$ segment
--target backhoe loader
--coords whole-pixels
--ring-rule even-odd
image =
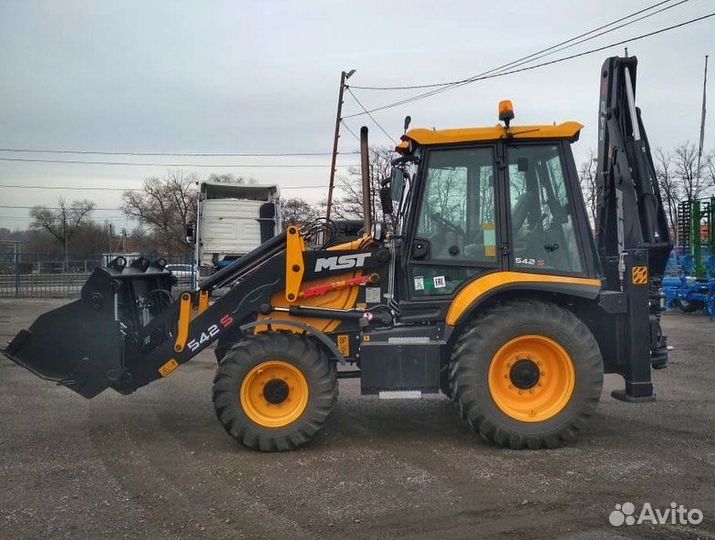
[[[645,130],[635,101],[636,57],[612,57],[602,67],[598,124],[598,214],[594,235],[585,208],[571,147],[583,127],[574,121],[551,125],[512,125],[514,110],[509,100],[499,104],[499,124],[491,127],[437,130],[404,128],[390,177],[381,182],[380,203],[384,219],[373,223],[367,166],[363,166],[364,234],[343,244],[334,240],[335,224],[326,219],[287,229],[203,281],[198,289],[175,294],[163,260],[138,259],[129,265],[120,257],[93,272],[76,301],[45,314],[11,340],[3,354],[34,373],[90,398],[109,388],[127,394],[167,376],[215,342],[218,365],[213,385],[213,401],[219,422],[240,444],[262,451],[288,450],[305,444],[324,425],[337,399],[337,379],[359,377],[361,393],[386,398],[411,398],[440,391],[450,398],[476,433],[499,446],[520,449],[552,448],[574,441],[587,424],[601,396],[603,373],[620,373],[626,385],[613,396],[630,403],[654,399],[651,369],[666,367],[668,346],[660,328],[660,284],[671,244]],[[367,163],[367,128],[361,130],[362,165]],[[229,286],[229,291],[212,300],[211,291]]]

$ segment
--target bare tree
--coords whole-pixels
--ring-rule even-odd
[[[187,252],[188,248],[185,242],[186,225],[196,220],[197,201],[196,190],[197,178],[195,174],[185,174],[181,171],[169,171],[164,179],[152,178],[145,180],[142,191],[125,191],[122,196],[123,200],[122,211],[129,217],[136,218],[139,222],[148,226],[154,235],[159,246],[167,253],[177,254]]]
[[[678,204],[682,196],[682,184],[675,174],[672,154],[658,147],[655,153],[655,162],[656,174],[663,204],[664,205],[669,228],[675,232],[677,226]]]
[[[712,195],[715,188],[715,153],[712,151],[706,155],[703,160],[703,169],[702,173],[704,177],[706,186],[707,194]]]
[[[94,202],[85,199],[74,201],[68,205],[63,198],[58,197],[58,208],[50,208],[42,206],[36,206],[32,208],[30,213],[33,220],[30,227],[34,229],[41,229],[46,231],[63,245],[65,260],[64,271],[68,270],[68,258],[70,240],[84,224],[95,206]]]
[[[597,166],[597,161],[593,150],[590,149],[587,159],[581,163],[578,172],[580,184],[586,206],[587,213],[592,226],[596,224],[598,203],[598,192],[596,180]]]
[[[357,166],[348,168],[347,175],[338,175],[336,185],[337,191],[341,196],[334,198],[332,213],[336,219],[363,219],[361,168]],[[377,220],[383,218],[379,202],[379,192],[381,185],[381,180],[389,176],[391,169],[391,161],[394,156],[392,147],[371,147],[369,159],[370,191],[370,198],[373,211],[373,217]]]
[[[281,216],[283,227],[290,225],[301,224],[313,220],[319,216],[319,210],[313,205],[301,198],[292,198],[281,201]]]
[[[702,174],[703,170],[708,168],[702,164],[698,170],[698,150],[696,146],[689,142],[685,142],[674,149],[673,153],[674,173],[680,182],[682,187],[682,195],[684,199],[691,200],[695,200],[702,196],[713,187],[707,176]]]

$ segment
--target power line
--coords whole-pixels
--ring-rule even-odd
[[[0,148],[0,152],[19,153],[71,154],[90,155],[115,155],[138,156],[170,156],[177,157],[181,156],[188,157],[273,157],[316,156],[328,156],[333,155],[329,152],[254,152],[226,153],[197,153],[193,152],[189,153],[171,152],[133,152],[111,151],[82,150],[40,149],[18,148]],[[351,152],[341,152],[338,154],[360,154],[356,151]]]
[[[598,52],[617,46],[649,37],[671,30],[692,24],[715,16],[714,12],[684,22],[616,42],[600,47],[582,52],[533,65],[520,68],[477,77],[465,81],[465,82],[409,97],[402,100],[391,103],[371,109],[367,112],[373,113],[430,97],[437,94],[478,81],[500,77],[531,70],[577,58]],[[366,114],[363,112],[344,117],[349,118]]]
[[[394,144],[394,140],[387,132],[377,121],[370,112],[369,112],[355,95],[350,87],[346,87],[349,93],[359,106],[369,117],[372,121],[382,132],[386,136],[390,142]]]
[[[504,72],[504,68],[518,66],[533,61],[531,60],[522,63],[519,59],[499,67],[481,73],[481,74],[459,81],[455,81],[454,83],[426,92],[415,95],[372,109],[371,112],[387,109],[398,106],[403,105],[439,94],[449,90],[461,87],[479,80],[484,80],[500,76],[506,74],[512,73],[512,71]],[[543,52],[543,50],[523,58],[531,58]],[[551,48],[559,47],[559,43]]]
[[[115,215],[107,216],[98,216],[94,217],[89,215],[89,219],[94,220],[99,220],[110,219],[117,220],[121,219],[132,220],[135,218],[133,216]],[[7,217],[3,216],[0,216],[0,221],[35,221],[35,218],[22,216],[11,216]]]
[[[518,62],[511,66],[513,68],[532,63],[537,60],[568,49],[586,42],[597,38],[630,25],[656,15],[660,13],[676,7],[692,0],[680,0],[679,2],[670,5],[622,24],[599,33],[574,42],[551,51],[535,56],[528,61]],[[497,71],[505,71],[501,69]]]
[[[35,163],[74,164],[99,165],[123,166],[150,166],[173,167],[220,168],[329,168],[330,164],[276,164],[272,165],[264,164],[202,164],[180,163],[151,163],[129,162],[95,161],[71,160],[38,159],[32,158],[12,158],[0,157],[0,161],[12,162]],[[349,167],[354,165],[348,164],[342,164],[335,167]]]
[[[49,190],[69,190],[102,191],[142,191],[143,188],[115,187],[96,186],[59,186],[35,185],[0,184],[0,188],[40,189]],[[280,190],[301,189],[323,189],[329,187],[326,185],[298,185],[296,186],[280,186]]]
[[[349,133],[358,141],[360,141],[360,139],[356,134],[342,118],[341,121],[342,124]]]
[[[355,89],[366,90],[399,90],[418,89],[435,88],[455,85],[466,82],[474,78],[482,76],[502,69],[532,58],[542,53],[552,50],[599,31],[613,25],[673,1],[674,0],[664,0],[610,22],[551,46],[513,61],[507,63],[474,76],[454,81],[450,81],[439,83],[410,85],[406,86],[351,86]],[[683,0],[677,4],[666,7],[645,17],[648,17],[665,10],[669,9],[689,0]],[[625,24],[632,24],[643,18]]]
[[[44,208],[55,210],[60,210],[60,207],[48,207],[43,205],[27,206],[2,205],[0,204],[0,208],[7,209],[32,209],[38,206],[42,206]],[[118,207],[106,208],[100,208],[94,207],[96,208],[92,208],[92,211],[111,211],[122,210]]]

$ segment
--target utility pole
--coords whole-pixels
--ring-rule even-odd
[[[701,121],[699,143],[698,155],[697,162],[697,169],[698,175],[700,175],[701,165],[701,160],[703,151],[704,141],[705,122],[706,112],[706,91],[707,77],[708,59],[708,55],[705,55],[704,79],[703,88],[703,94],[701,114]]]
[[[354,74],[356,70],[352,69],[347,72],[342,70],[341,74],[338,97],[337,112],[336,116],[333,147],[331,161],[330,177],[329,182],[326,215],[326,219],[330,219],[332,204],[334,185],[334,181],[336,169],[336,162],[338,150],[338,142],[340,135],[340,128],[345,82]]]
[[[64,271],[65,273],[69,272],[68,255],[68,224],[65,210],[63,207],[62,212],[62,231],[64,251]]]
[[[113,224],[108,221],[106,221],[107,226],[108,238],[108,257],[106,263],[107,264],[111,261],[112,257],[112,244],[113,228]]]

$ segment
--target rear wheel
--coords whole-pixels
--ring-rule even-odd
[[[217,417],[229,434],[243,445],[260,451],[276,451],[293,449],[306,444],[323,425],[333,407],[337,393],[335,371],[324,352],[307,338],[289,333],[269,332],[260,334],[240,342],[224,355],[214,379],[213,398]]]
[[[704,308],[704,304],[699,301],[689,301],[685,299],[676,300],[678,306],[680,310],[686,313],[692,313]]]
[[[455,399],[463,416],[478,434],[497,445],[516,449],[554,447],[573,441],[585,426],[600,397],[603,378],[603,367],[598,345],[587,327],[572,312],[553,304],[536,301],[513,301],[493,308],[475,320],[460,337],[452,355],[450,379]]]

